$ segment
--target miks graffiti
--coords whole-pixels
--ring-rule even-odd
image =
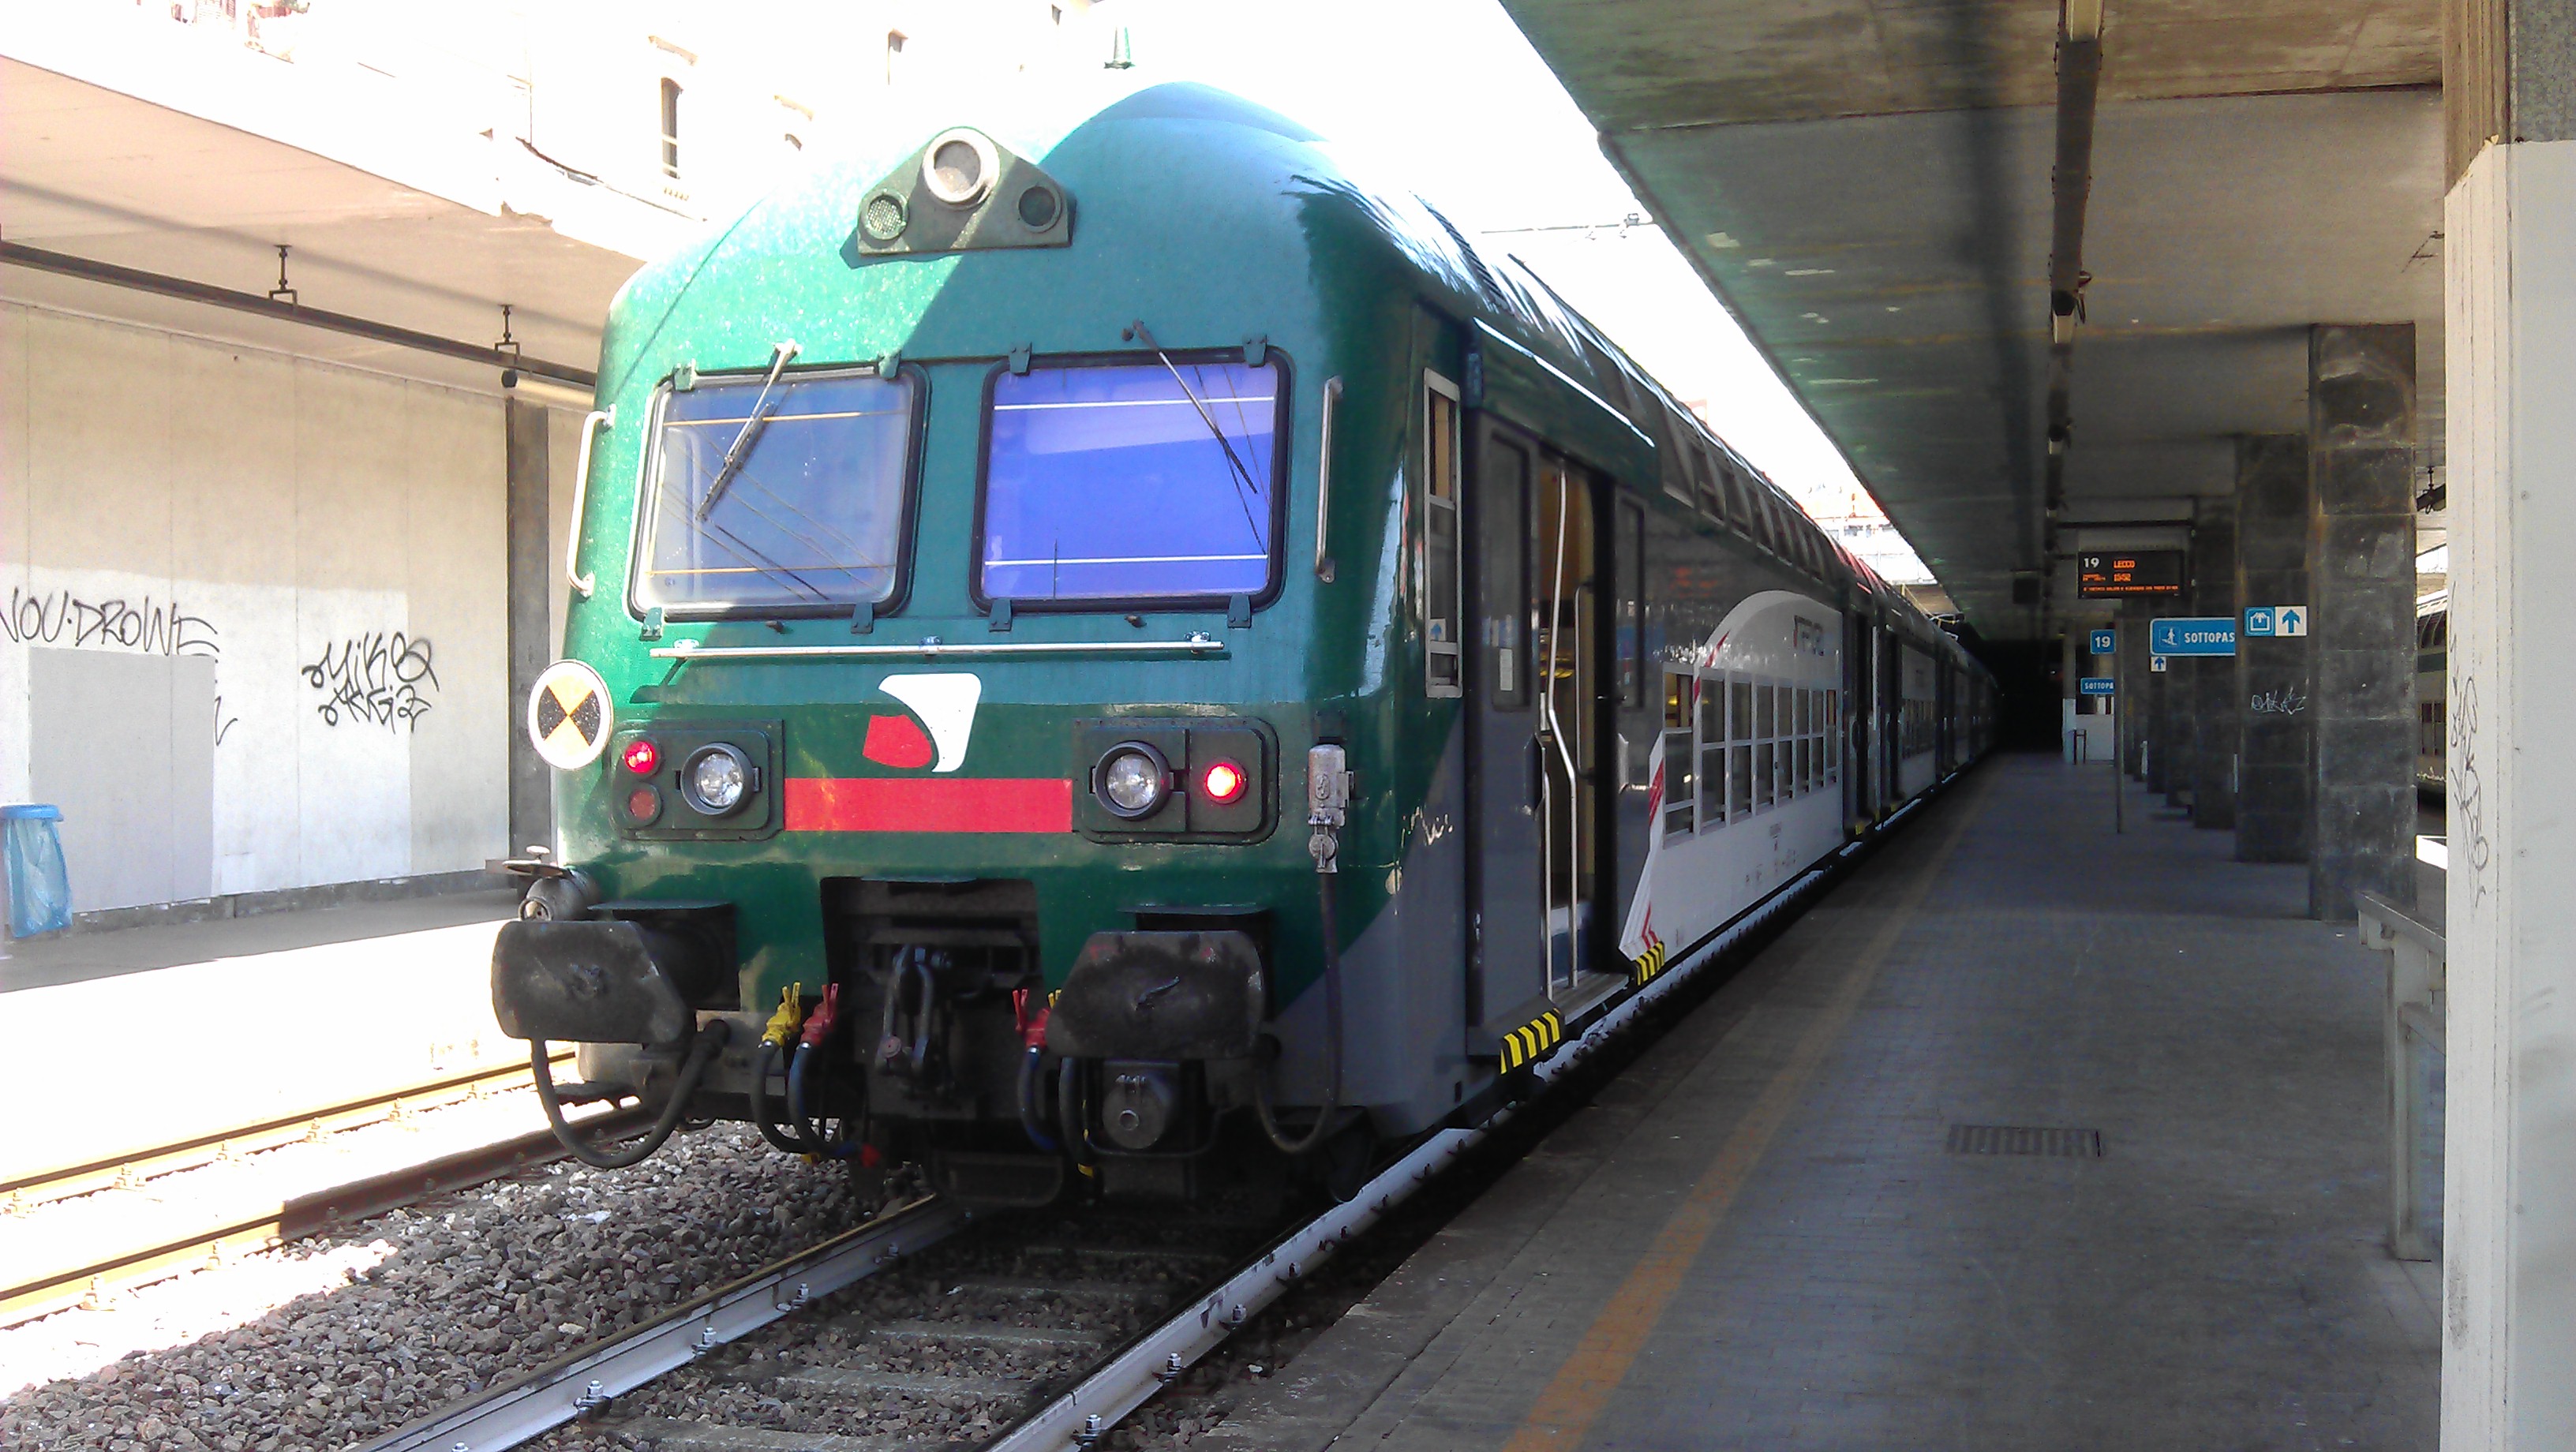
[[[2304,710],[2309,701],[2305,693],[2295,687],[2263,692],[2250,698],[2248,707],[2250,714],[2268,714],[2295,715]]]
[[[2476,753],[2480,704],[2477,678],[2455,668],[2449,683],[2449,733],[2447,743],[2448,782],[2450,794],[2449,834],[2454,858],[2467,868],[2473,887],[2473,904],[2482,903],[2488,891],[2488,870],[2492,860],[2492,844],[2486,832],[2481,764]]]
[[[84,599],[68,589],[31,594],[23,588],[14,588],[0,626],[11,642],[32,645],[119,649],[161,654],[220,658],[219,632],[208,619],[187,613],[175,600],[158,602],[149,597]]]
[[[362,724],[378,725],[390,731],[407,726],[416,731],[418,719],[433,707],[430,698],[440,687],[433,668],[433,642],[398,632],[374,632],[354,636],[325,648],[316,661],[301,668],[306,685],[324,694],[315,711],[327,725]]]

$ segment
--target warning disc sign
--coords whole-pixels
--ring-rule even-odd
[[[529,699],[528,733],[539,755],[557,770],[571,771],[588,765],[601,755],[615,721],[604,680],[588,665],[572,659],[551,664],[540,676]]]

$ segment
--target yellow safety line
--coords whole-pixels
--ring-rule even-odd
[[[1709,1237],[1729,1209],[1780,1128],[1801,1101],[1808,1082],[1836,1044],[1894,945],[1930,892],[1957,843],[1979,815],[1994,774],[1987,773],[1935,850],[1922,864],[1823,1011],[1800,1038],[1789,1057],[1735,1129],[1688,1196],[1589,1327],[1580,1342],[1532,1406],[1504,1452],[1568,1452],[1579,1445],[1623,1381]]]

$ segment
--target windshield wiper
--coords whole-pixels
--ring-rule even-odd
[[[774,360],[749,415],[727,451],[694,512],[696,521],[703,524],[739,472],[776,406],[769,402],[772,391],[787,363],[802,350],[791,338],[776,344]]]
[[[1237,455],[1225,433],[1164,351],[1159,347],[1142,321],[1138,320],[1132,323],[1128,331],[1157,355],[1223,451],[1234,476],[1238,499],[1254,541],[1258,543],[1264,540],[1263,530],[1252,514],[1251,497],[1260,494],[1259,486],[1253,481],[1248,468]]]

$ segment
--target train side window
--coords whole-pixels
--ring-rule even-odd
[[[1531,598],[1527,580],[1527,547],[1531,526],[1527,513],[1531,459],[1522,447],[1489,433],[1481,449],[1474,505],[1478,524],[1479,636],[1484,651],[1486,698],[1498,709],[1519,709],[1529,704],[1525,633]]]
[[[1839,766],[1843,750],[1839,716],[1840,692],[1829,688],[1820,693],[1824,709],[1822,749],[1825,763],[1825,779],[1829,784],[1839,782]]]
[[[1811,787],[1812,755],[1810,736],[1812,720],[1812,693],[1804,688],[1793,688],[1791,692],[1797,738],[1792,772],[1795,794],[1804,796]]]
[[[1635,501],[1622,497],[1617,503],[1615,516],[1617,524],[1613,539],[1616,596],[1614,621],[1618,700],[1623,709],[1644,706],[1642,679],[1644,647],[1644,511]]]
[[[1667,836],[1687,835],[1693,831],[1695,809],[1692,726],[1693,679],[1686,673],[1667,671],[1664,676],[1665,689],[1663,742],[1665,788],[1664,829]]]
[[[1755,709],[1754,769],[1755,810],[1767,809],[1775,803],[1777,792],[1777,692],[1768,683],[1756,683],[1753,689]]]
[[[1457,386],[1436,374],[1426,373],[1424,390],[1423,593],[1427,695],[1438,699],[1461,695],[1461,621],[1459,396]]]
[[[1722,826],[1728,819],[1726,791],[1727,724],[1726,720],[1727,696],[1725,681],[1720,675],[1702,679],[1699,716],[1699,785],[1702,827]]]
[[[1794,769],[1795,763],[1792,688],[1783,683],[1772,688],[1777,701],[1776,734],[1782,744],[1777,759],[1777,771],[1779,778],[1778,796],[1785,801],[1794,794]]]
[[[1749,815],[1753,807],[1753,690],[1750,684],[1738,677],[1729,677],[1726,687],[1729,722],[1728,740],[1729,746],[1728,798],[1730,815],[1737,818]]]

